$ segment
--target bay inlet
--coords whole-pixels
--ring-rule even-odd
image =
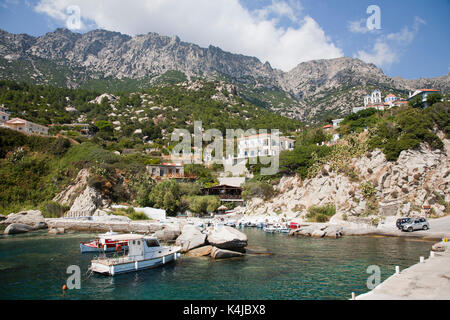
[[[239,299],[246,300],[348,300],[353,292],[360,294],[367,292],[368,267],[372,265],[380,266],[382,282],[395,272],[395,266],[406,268],[418,262],[420,256],[427,256],[433,243],[404,238],[372,237],[344,237],[340,239],[322,239],[289,237],[282,234],[268,234],[256,229],[243,229],[248,237],[250,253],[252,248],[263,249],[271,254],[249,254],[242,258],[217,261],[207,258],[192,258],[183,256],[175,263],[160,268],[112,277],[86,274],[90,261],[95,255],[80,254],[79,242],[91,239],[93,234],[78,234],[50,235],[44,232],[0,237],[0,299],[74,299],[129,299],[170,300],[174,299],[213,300]],[[70,275],[65,272],[70,265],[78,265],[81,270],[81,289],[67,290],[64,294],[61,289]]]

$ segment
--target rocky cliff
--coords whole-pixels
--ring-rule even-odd
[[[352,159],[351,166],[358,177],[349,177],[342,173],[332,172],[329,166],[325,165],[323,170],[314,178],[302,180],[298,177],[284,177],[275,188],[279,195],[269,201],[265,202],[261,199],[253,199],[247,203],[246,212],[259,215],[268,215],[285,214],[289,218],[297,217],[304,218],[309,207],[331,204],[336,206],[336,214],[331,220],[335,222],[345,220],[351,222],[359,222],[376,224],[389,216],[432,216],[436,217],[449,214],[450,191],[450,163],[449,158],[450,140],[444,139],[445,151],[433,151],[423,144],[419,150],[408,150],[401,153],[397,162],[387,162],[383,153],[377,149],[363,157]]]

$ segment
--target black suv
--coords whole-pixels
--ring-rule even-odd
[[[401,230],[403,229],[403,224],[407,223],[411,221],[411,218],[401,218],[397,220],[396,223],[397,228]]]

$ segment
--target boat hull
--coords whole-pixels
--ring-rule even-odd
[[[164,256],[140,261],[125,261],[122,263],[112,265],[108,265],[104,263],[98,262],[91,262],[91,269],[93,272],[109,276],[112,276],[125,273],[134,272],[147,269],[155,268],[177,260],[180,256],[180,252],[175,252]]]

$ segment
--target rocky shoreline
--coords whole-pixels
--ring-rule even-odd
[[[172,241],[182,233],[183,227],[189,223],[183,218],[170,218],[163,222],[151,220],[147,221],[134,221],[122,216],[94,216],[86,218],[44,218],[39,210],[31,210],[8,215],[2,219],[0,223],[5,229],[3,234],[16,234],[39,230],[48,229],[50,233],[58,234],[66,232],[84,232],[101,233],[111,231],[122,233],[131,233],[154,234],[163,241]],[[405,232],[396,229],[394,220],[391,224],[377,227],[365,224],[359,224],[347,222],[331,223],[301,223],[301,228],[290,231],[290,236],[300,237],[329,238],[337,239],[346,236],[375,236],[398,237],[407,237],[430,241],[438,241],[445,237],[450,237],[450,217],[446,217],[429,221],[437,227],[427,231]],[[197,218],[193,218],[191,223],[201,224],[208,220]],[[251,216],[252,220],[265,218],[262,217]],[[229,218],[235,220],[243,217],[235,216]]]

